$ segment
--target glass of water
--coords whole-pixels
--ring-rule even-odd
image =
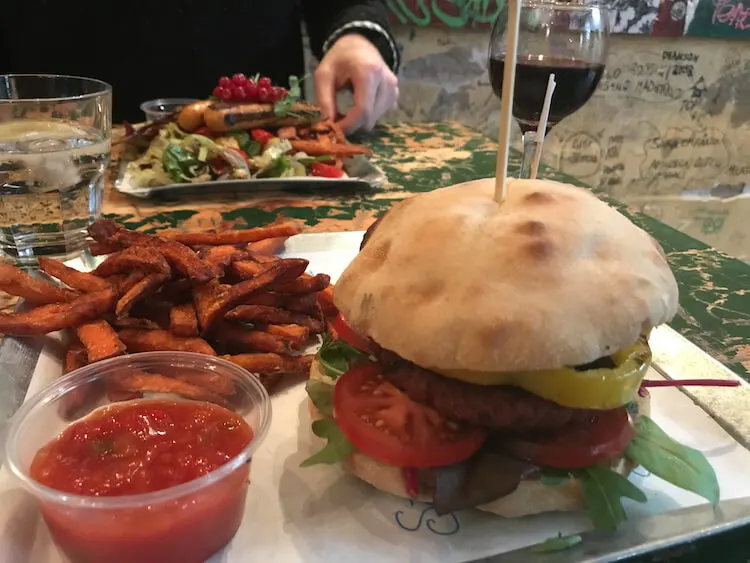
[[[33,266],[38,256],[53,256],[65,259],[79,255],[86,247],[86,227],[101,214],[105,173],[109,162],[111,129],[111,86],[101,81],[78,76],[30,75],[0,75],[0,259]]]

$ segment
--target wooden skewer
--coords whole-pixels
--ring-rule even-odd
[[[536,141],[537,143],[531,170],[530,177],[532,179],[536,178],[541,157],[543,143],[545,139],[546,130],[549,114],[552,96],[556,85],[554,72],[549,78],[544,101],[542,111],[538,125]]]
[[[506,199],[507,189],[507,169],[511,130],[513,98],[517,55],[518,32],[520,17],[520,5],[522,0],[508,0],[508,16],[505,59],[500,116],[498,139],[498,148],[496,169],[495,200],[498,204],[502,204]]]

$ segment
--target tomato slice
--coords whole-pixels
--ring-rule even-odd
[[[344,172],[335,166],[327,164],[320,162],[314,162],[310,164],[311,175],[314,176],[326,178],[341,178],[344,174]]]
[[[213,137],[216,135],[206,126],[201,126],[193,132],[195,134],[204,136],[209,137]]]
[[[249,164],[248,156],[247,155],[243,150],[233,147],[227,147],[231,150],[235,152],[241,156],[245,161],[245,162]]]
[[[515,437],[504,442],[505,449],[513,455],[541,466],[569,469],[574,469],[586,467],[610,460],[620,455],[635,436],[635,431],[626,408],[622,407],[611,410],[594,412],[586,422],[567,426],[555,432],[547,433],[543,436],[527,437]]]
[[[252,138],[263,146],[269,141],[274,138],[273,134],[265,130],[261,129],[254,129],[250,131]]]
[[[365,337],[361,336],[348,325],[340,313],[331,321],[331,328],[332,328],[336,338],[339,338],[351,346],[369,354],[373,354],[375,350],[372,341]]]
[[[382,366],[374,361],[355,365],[337,380],[334,392],[334,417],[340,430],[355,447],[364,453],[380,461],[402,467],[436,467],[448,465],[465,460],[477,451],[485,441],[487,434],[483,429],[466,427],[448,420],[435,410],[415,402],[382,377]]]

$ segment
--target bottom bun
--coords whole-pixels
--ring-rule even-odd
[[[514,518],[547,512],[560,512],[580,510],[585,508],[579,480],[570,479],[557,486],[543,485],[539,479],[522,480],[516,490],[506,496],[475,508],[507,518]],[[347,472],[370,484],[378,490],[401,497],[426,502],[433,502],[432,494],[420,493],[416,499],[408,493],[403,468],[384,463],[362,453],[356,450],[342,465]],[[626,457],[613,461],[612,469],[624,476],[628,476],[636,465]],[[644,397],[638,396],[639,414],[649,415],[650,395]],[[308,398],[308,406],[312,420],[328,418],[317,410],[314,404]],[[320,370],[315,360],[311,369],[312,379],[319,379]]]

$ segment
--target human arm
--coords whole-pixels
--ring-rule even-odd
[[[389,28],[387,8],[383,0],[346,1],[342,0],[303,0],[302,4],[313,53],[322,60],[315,73],[315,84],[317,101],[326,117],[337,119],[336,91],[351,85],[354,95],[354,105],[339,123],[346,132],[362,129],[369,130],[383,113],[395,106],[398,98],[398,82],[395,73],[399,64],[399,53]]]

